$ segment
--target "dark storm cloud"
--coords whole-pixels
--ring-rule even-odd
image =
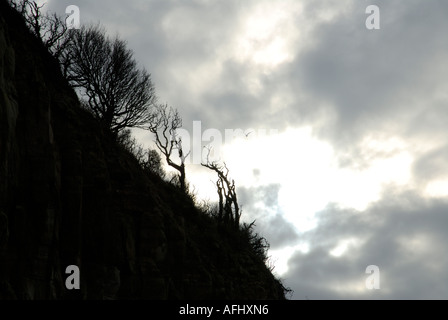
[[[318,228],[301,235],[302,239],[307,241],[311,244],[309,253],[298,252],[289,262],[289,271],[283,278],[295,292],[295,298],[300,299],[307,295],[310,299],[448,299],[448,277],[445,271],[448,267],[448,259],[445,254],[448,237],[446,230],[448,223],[448,202],[444,200],[427,200],[412,192],[387,191],[391,194],[383,196],[383,200],[371,207],[365,213],[341,209],[334,206],[320,212]],[[380,269],[380,280],[381,286],[379,290],[366,290],[365,281],[369,275],[364,272],[369,265],[377,265]],[[340,257],[331,256],[330,252],[343,239],[354,239],[358,241],[348,245],[347,251]]]

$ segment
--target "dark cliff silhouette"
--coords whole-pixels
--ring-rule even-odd
[[[119,144],[110,132],[102,128],[89,112],[81,108],[78,98],[61,73],[58,63],[48,52],[39,40],[30,33],[21,17],[4,0],[0,0],[0,299],[285,299],[285,288],[272,274],[250,243],[251,236],[219,225],[214,218],[202,213],[187,194],[158,176],[142,169],[137,160]],[[68,265],[77,265],[81,273],[79,290],[67,290],[65,283],[68,276],[65,272]]]

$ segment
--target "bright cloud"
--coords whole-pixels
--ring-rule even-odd
[[[448,193],[448,137],[446,133],[448,88],[448,44],[446,40],[448,1],[375,1],[381,11],[381,30],[372,31],[365,28],[366,2],[350,0],[297,1],[293,0],[201,1],[130,0],[125,4],[119,1],[78,1],[82,22],[101,20],[112,33],[121,32],[141,62],[151,73],[161,100],[179,108],[186,131],[193,133],[193,121],[202,121],[200,148],[213,142],[202,137],[204,130],[212,128],[223,136],[219,159],[226,162],[238,188],[245,219],[257,219],[257,227],[272,244],[271,256],[276,271],[295,292],[296,299],[343,298],[447,298],[446,272],[448,261],[443,258],[447,243],[445,198]],[[197,164],[187,164],[187,178],[196,187],[199,198],[216,200],[215,176]],[[375,263],[381,268],[382,290],[368,291],[365,287],[365,268]],[[239,128],[251,135],[226,140],[225,131]],[[68,1],[50,2],[51,10],[64,14]],[[151,137],[141,134],[140,139],[149,146]]]

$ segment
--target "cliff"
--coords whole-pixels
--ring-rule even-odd
[[[136,160],[111,137],[88,112],[80,108],[78,98],[61,74],[57,63],[34,36],[30,34],[23,21],[4,1],[0,0],[0,299],[284,299],[284,288],[254,252],[245,238],[216,224],[215,220],[198,210],[191,199],[175,187],[153,174],[143,171]],[[68,290],[64,284],[68,276],[65,272],[68,265],[78,265],[81,274],[80,290]]]

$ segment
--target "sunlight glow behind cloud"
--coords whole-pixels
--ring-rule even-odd
[[[314,218],[315,213],[324,209],[329,203],[335,203],[342,207],[351,208],[361,211],[365,210],[369,204],[379,199],[384,185],[407,185],[410,181],[410,171],[412,163],[412,156],[404,149],[397,150],[395,140],[379,141],[369,141],[363,144],[365,153],[375,151],[375,157],[364,163],[362,168],[341,168],[337,165],[338,159],[330,145],[313,137],[311,127],[306,127],[298,129],[289,129],[277,134],[244,139],[236,139],[230,144],[222,146],[222,156],[229,168],[231,176],[235,177],[237,186],[250,187],[275,183],[281,183],[281,188],[279,194],[279,205],[283,209],[285,217],[301,232],[312,229],[316,222]],[[192,178],[198,186],[198,190],[209,190],[199,194],[209,199],[214,199],[213,191],[209,189],[213,178],[204,173],[200,179]],[[253,170],[259,170],[260,174],[255,176]],[[207,178],[208,188],[203,187]],[[377,155],[381,150],[381,156]]]
[[[446,3],[442,1],[378,1],[382,22],[381,30],[371,32],[365,28],[365,1],[343,0],[298,1],[292,0],[203,1],[152,1],[108,2],[106,10],[96,2],[79,1],[83,22],[101,20],[109,30],[132,36],[129,42],[153,76],[161,100],[179,109],[188,131],[193,121],[203,121],[203,130],[211,127],[222,132],[231,127],[278,129],[278,134],[235,139],[222,146],[221,160],[226,162],[237,187],[257,194],[244,203],[242,219],[259,218],[260,226],[267,222],[267,240],[293,226],[299,236],[291,236],[270,252],[276,265],[274,272],[285,276],[303,292],[296,292],[302,298],[365,297],[365,266],[372,263],[381,263],[382,289],[371,297],[447,297],[448,291],[440,280],[447,272],[427,276],[427,270],[437,272],[448,265],[439,253],[444,252],[445,227],[448,189],[447,163],[448,149],[446,130],[447,72]],[[187,164],[187,178],[197,191],[199,199],[216,200],[216,175],[198,165]],[[281,216],[283,224],[269,224],[271,216]],[[51,1],[63,13],[67,3]],[[275,192],[275,200],[262,198],[270,191]],[[358,234],[359,227],[368,233],[369,240]],[[428,232],[436,234],[442,239],[428,237]],[[153,138],[146,135],[141,139],[147,143]],[[408,230],[425,228],[409,235]]]
[[[270,1],[268,2],[260,2],[246,18],[235,48],[235,53],[238,58],[244,61],[249,60],[263,68],[264,67],[273,68],[281,63],[292,60],[294,53],[292,49],[300,33],[297,27],[297,15],[302,11],[302,7],[301,3],[293,2],[289,1],[285,2]]]
[[[346,253],[352,247],[356,247],[360,245],[361,243],[359,239],[354,238],[350,238],[348,239],[344,239],[339,241],[337,245],[329,252],[331,256],[339,257]]]

